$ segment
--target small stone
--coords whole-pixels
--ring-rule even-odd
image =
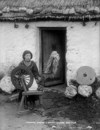
[[[87,129],[92,129],[92,127],[91,126],[87,126]]]
[[[56,129],[56,126],[52,126],[53,129]]]

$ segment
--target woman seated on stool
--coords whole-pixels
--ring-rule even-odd
[[[29,50],[25,50],[27,51],[24,51],[23,56],[22,54],[23,59],[20,63],[19,66],[23,66],[28,68],[32,73],[34,76],[37,83],[38,83],[41,78],[40,77],[36,63],[32,60],[31,60],[33,56],[31,52]],[[39,99],[39,96],[37,95],[30,95],[29,97],[28,95],[27,101],[31,102],[30,103],[30,106],[32,106],[32,108],[34,104],[35,106],[35,101]],[[19,94],[19,100],[21,100],[23,90],[21,90]]]

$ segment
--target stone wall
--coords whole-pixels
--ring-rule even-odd
[[[28,50],[32,51],[33,55],[33,59],[36,61],[37,65],[39,61],[38,58],[38,56],[39,58],[37,49],[38,47],[38,43],[39,43],[37,38],[38,34],[37,35],[38,31],[37,28],[33,26],[28,29],[25,28],[25,23],[20,24],[22,23],[17,24],[20,26],[18,28],[14,28],[14,23],[0,23],[0,72],[3,71],[5,73],[7,73],[9,69],[10,66],[13,65],[15,66],[19,64],[19,63],[22,59],[22,54],[24,50]]]
[[[70,78],[75,79],[77,69],[82,66],[88,66],[92,67],[95,71],[97,75],[100,75],[100,52],[99,54],[100,48],[100,25],[98,22],[96,26],[95,23],[90,23],[92,22],[86,24],[86,26],[83,26],[79,23],[75,25],[75,24],[70,27],[68,27],[67,32],[67,51],[66,55],[67,65],[68,70],[67,73],[67,79],[69,80]]]
[[[83,27],[82,22],[55,22],[57,21],[53,22],[52,21],[50,22],[37,22],[29,23],[29,28],[27,29],[25,28],[25,24],[27,23],[18,23],[19,27],[18,28],[14,28],[14,23],[5,22],[0,23],[0,73],[2,73],[2,72],[6,74],[8,71],[10,66],[13,65],[17,66],[22,59],[22,55],[23,51],[27,49],[33,52],[33,58],[38,66],[39,68],[40,48],[40,42],[41,42],[39,30],[40,27],[65,27],[67,31],[66,32],[66,51],[67,49],[66,56],[66,64],[67,62],[66,69],[66,78],[68,82],[70,78],[71,79],[75,78],[77,69],[81,66],[85,65],[93,67],[97,75],[99,75],[100,73],[100,52],[99,54],[100,48],[100,22],[90,22],[86,23],[86,26],[84,26]]]

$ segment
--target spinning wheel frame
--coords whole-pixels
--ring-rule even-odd
[[[32,73],[28,68],[23,66],[18,66],[20,67],[16,67],[13,71],[12,69],[11,76],[11,80],[13,84],[16,88],[17,89],[23,89],[22,85],[21,84],[21,78],[23,77],[25,81],[24,81],[27,89],[31,87],[32,83],[33,83],[34,77]]]

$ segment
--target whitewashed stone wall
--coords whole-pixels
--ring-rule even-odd
[[[68,80],[73,79],[75,79],[76,73],[78,68],[82,66],[88,66],[92,67],[95,71],[98,76],[100,73],[100,52],[99,54],[100,48],[100,25],[98,22],[96,26],[95,23],[89,22],[91,23],[87,23],[86,26],[82,26],[81,24],[72,25],[71,27],[68,27],[67,32],[67,40],[68,38],[67,45],[67,51],[66,55],[67,65],[68,70],[67,73],[67,78]]]
[[[99,54],[100,48],[100,25],[99,21],[95,26],[95,22],[90,22],[85,25],[87,26],[83,26],[81,22],[76,22],[78,23],[72,22],[73,23],[67,22],[58,22],[54,21],[56,22],[39,22],[29,23],[29,25],[30,25],[28,29],[25,28],[25,23],[18,23],[19,27],[18,28],[14,28],[14,23],[10,23],[6,22],[4,23],[0,23],[0,73],[3,72],[6,74],[8,71],[10,66],[13,65],[18,65],[18,64],[22,59],[22,55],[23,51],[27,49],[33,52],[33,58],[36,62],[39,68],[39,62],[40,50],[39,52],[40,46],[40,40],[41,42],[39,31],[39,27],[64,27],[67,29],[66,34],[66,40],[67,38],[66,45],[67,50],[66,55],[66,64],[67,62],[66,71],[66,78],[68,82],[71,79],[75,79],[77,69],[81,66],[85,65],[93,67],[97,75],[99,75],[100,73],[100,52]]]
[[[22,59],[22,54],[24,50],[28,50],[32,51],[33,55],[33,59],[36,61],[37,65],[39,61],[38,58],[38,56],[39,58],[37,49],[38,47],[38,42],[39,44],[37,37],[39,33],[38,32],[37,28],[34,26],[33,26],[28,29],[25,28],[25,23],[21,24],[22,23],[17,24],[20,26],[18,28],[14,28],[14,24],[12,23],[0,23],[0,72],[2,72],[7,73],[9,69],[9,68],[11,65],[15,65],[15,66],[19,64],[19,63]]]

